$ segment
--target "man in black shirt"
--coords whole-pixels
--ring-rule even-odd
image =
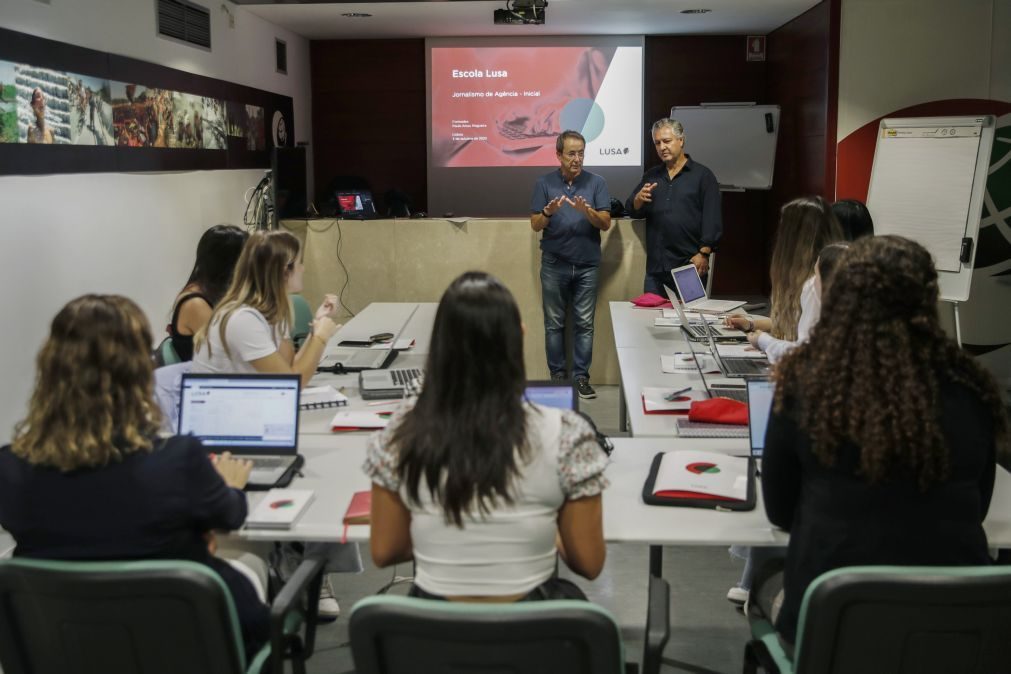
[[[684,129],[679,121],[664,117],[653,124],[652,136],[657,153],[663,164],[647,171],[626,202],[626,208],[632,218],[646,218],[646,249],[647,257],[644,291],[664,296],[663,285],[673,286],[670,270],[690,263],[695,265],[703,279],[709,271],[709,257],[722,235],[721,197],[718,184],[712,171],[691,159],[684,151]]]

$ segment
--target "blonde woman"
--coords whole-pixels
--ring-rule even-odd
[[[819,196],[795,199],[782,207],[770,267],[772,311],[769,318],[754,318],[742,315],[728,316],[727,324],[749,333],[749,341],[758,346],[763,332],[778,340],[798,342],[798,334],[807,332],[818,319],[819,296],[815,285],[814,268],[819,252],[828,244],[842,240],[842,230],[826,201]],[[801,324],[802,308],[805,322]]]
[[[288,294],[301,292],[304,269],[301,259],[298,238],[285,231],[255,232],[246,243],[236,265],[230,287],[214,310],[206,328],[197,333],[194,343],[193,372],[251,373],[298,373],[305,386],[314,374],[328,341],[339,329],[332,319],[336,311],[336,296],[328,294],[314,316],[311,335],[296,354],[290,338],[290,321],[291,311]]]
[[[207,539],[210,531],[238,529],[246,519],[247,503],[243,491],[251,465],[225,455],[212,463],[199,440],[187,435],[158,439],[160,412],[152,394],[151,331],[141,310],[128,298],[106,295],[87,295],[71,301],[53,319],[50,335],[37,357],[36,383],[26,418],[16,425],[13,442],[0,450],[0,525],[14,536],[17,556],[64,560],[187,559],[213,567],[232,592],[248,654],[256,652],[269,636],[269,610],[260,598],[266,579],[266,565],[243,569],[210,554]]]
[[[327,343],[339,328],[330,317],[336,312],[336,295],[327,295],[314,316],[311,335],[296,353],[290,338],[291,328],[289,324],[291,311],[288,294],[302,291],[303,267],[298,239],[284,230],[253,233],[245,245],[234,270],[230,287],[213,312],[207,327],[195,336],[192,372],[251,373],[299,373],[303,387],[313,377]],[[361,569],[357,544],[310,544],[313,554],[328,557],[327,571],[357,571]],[[324,619],[336,619],[340,610],[329,583],[325,580],[320,594],[319,616]],[[297,562],[305,551],[298,546],[285,548],[282,554],[281,575],[290,563]]]

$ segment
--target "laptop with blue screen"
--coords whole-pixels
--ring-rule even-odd
[[[747,383],[748,399],[748,418],[750,445],[750,454],[752,458],[761,459],[764,452],[766,434],[768,422],[771,412],[775,388],[774,381],[768,380],[749,379]]]
[[[178,433],[196,435],[210,453],[230,452],[237,458],[251,460],[254,465],[246,488],[254,490],[286,485],[304,460],[297,452],[299,407],[300,376],[295,374],[204,374],[186,373],[182,378],[180,398]]]
[[[562,381],[548,381],[535,380],[526,382],[525,397],[528,401],[548,407],[572,410],[577,410],[577,403],[578,397],[573,383]]]

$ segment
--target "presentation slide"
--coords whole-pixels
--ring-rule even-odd
[[[536,178],[559,164],[555,149],[556,136],[565,130],[579,131],[586,139],[584,169],[603,175],[613,196],[623,200],[641,175],[643,164],[643,45],[641,36],[604,36],[577,38],[560,37],[532,39],[432,39],[428,41],[429,211],[474,215],[526,215],[530,191]]]
[[[433,165],[443,167],[555,166],[555,139],[561,131],[571,129],[580,132],[587,140],[585,166],[641,166],[641,105],[627,103],[641,100],[642,50],[638,47],[535,47],[506,47],[433,48],[431,54],[431,100]]]

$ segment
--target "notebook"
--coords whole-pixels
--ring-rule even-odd
[[[571,410],[578,410],[578,397],[573,383],[566,381],[538,380],[531,380],[526,383],[525,397],[528,401],[545,406]]]
[[[750,456],[755,459],[759,459],[763,456],[768,421],[770,416],[774,397],[775,385],[773,381],[752,379],[747,382],[749,421],[748,425],[750,444]]]
[[[304,410],[326,408],[344,406],[348,405],[348,398],[342,393],[336,389],[331,385],[321,385],[323,386],[306,387],[301,390],[300,401],[300,409]]]
[[[673,269],[671,272],[678,294],[682,300],[686,310],[716,313],[726,313],[747,303],[742,300],[716,300],[708,298],[695,265],[689,264]]]
[[[646,504],[712,508],[730,510],[752,510],[756,503],[755,473],[753,460],[749,458],[729,456],[721,453],[692,450],[676,450],[656,454],[649,475],[643,487],[643,499]]]
[[[371,491],[362,491],[354,493],[343,518],[344,527],[341,542],[346,544],[347,540],[348,527],[352,525],[366,525],[370,524],[371,507]]]
[[[307,509],[314,496],[314,492],[310,490],[290,489],[271,489],[264,496],[253,511],[247,516],[245,527],[253,529],[290,529],[295,522]]]
[[[398,355],[399,351],[393,348],[406,327],[417,310],[416,305],[408,317],[391,339],[384,342],[384,348],[369,348],[339,347],[332,349],[328,348],[317,367],[321,371],[329,371],[337,373],[356,372],[373,369],[382,369],[388,367]]]
[[[246,488],[254,490],[287,485],[304,460],[297,454],[300,376],[296,374],[206,374],[186,373],[182,376],[179,412],[179,433],[197,436],[211,453],[231,452],[236,457],[253,461],[253,468]]]

